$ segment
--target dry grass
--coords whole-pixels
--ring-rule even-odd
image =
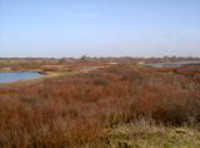
[[[161,124],[160,125],[156,124],[155,123],[152,119],[148,120],[141,119],[134,122],[135,123],[120,125],[115,128],[111,130],[110,130],[108,138],[109,144],[107,147],[114,148],[175,148],[179,147],[184,148],[198,148],[200,145],[200,132],[195,128],[189,128],[188,126],[178,127],[167,127]]]
[[[117,65],[105,69],[93,72],[67,76],[62,76],[49,79],[45,79],[39,83],[23,86],[6,86],[0,88],[0,143],[2,147],[93,147],[113,147],[109,141],[113,139],[108,131],[117,128],[122,125],[131,125],[140,119],[147,119],[151,118],[154,122],[155,127],[161,124],[166,128],[169,126],[181,127],[186,124],[191,127],[198,128],[200,117],[200,85],[199,77],[188,77],[178,74],[168,74],[153,69],[133,67],[132,65]]]

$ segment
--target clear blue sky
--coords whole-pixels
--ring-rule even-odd
[[[52,57],[79,57],[85,54],[89,56],[163,56],[167,55],[170,56],[174,55],[179,56],[200,56],[200,0],[0,0],[0,57],[7,56],[23,56],[42,57],[47,56]]]

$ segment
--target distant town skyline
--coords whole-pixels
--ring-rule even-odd
[[[152,57],[175,56],[187,56],[200,57],[200,0],[110,0],[103,0],[99,1],[95,0],[66,0],[31,0],[27,1],[21,0],[0,0],[0,57],[79,57],[85,55],[94,57],[106,57],[110,56],[115,57],[127,56],[138,57]]]

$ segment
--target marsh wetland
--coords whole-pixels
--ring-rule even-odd
[[[6,84],[1,84],[0,91],[0,147],[15,147],[19,148],[28,147],[59,147],[91,148],[95,147],[100,148],[150,148],[185,147],[198,148],[200,144],[200,74],[198,70],[194,71],[184,71],[184,69],[199,69],[199,65],[186,65],[178,67],[153,67],[137,63],[165,63],[165,59],[147,59],[125,58],[109,58],[101,59],[92,58],[88,59],[8,59],[0,60],[0,71],[5,73],[1,77],[5,82],[7,77],[12,77],[16,75],[29,80]],[[174,61],[184,61],[181,59],[170,59],[171,63]],[[46,74],[43,79],[38,72]],[[193,61],[199,60],[195,58]]]

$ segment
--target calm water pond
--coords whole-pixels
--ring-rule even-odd
[[[200,65],[200,61],[181,61],[181,62],[167,63],[162,63],[148,64],[151,66],[155,68],[171,67],[176,67],[185,66],[189,66]]]
[[[41,77],[41,75],[39,73],[35,72],[0,72],[0,83],[8,83],[15,82],[21,80],[25,80],[37,78]]]

